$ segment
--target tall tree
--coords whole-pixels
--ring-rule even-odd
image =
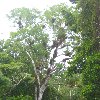
[[[77,0],[78,4],[76,3],[77,4],[77,8],[80,13],[79,14],[78,27],[78,31],[81,35],[81,44],[77,47],[75,52],[76,52],[70,67],[69,68],[69,72],[80,73],[82,73],[83,77],[83,84],[84,86],[82,90],[82,93],[87,100],[99,100],[100,96],[100,90],[99,86],[100,82],[100,65],[99,61],[100,62],[99,56],[100,56],[100,24],[100,0]]]
[[[12,32],[11,35],[11,41],[12,43],[17,45],[16,49],[15,47],[16,53],[12,53],[13,55],[16,54],[16,56],[14,56],[16,59],[23,62],[23,58],[26,59],[27,65],[29,61],[29,66],[32,66],[33,74],[35,78],[35,100],[41,100],[43,96],[43,94],[47,87],[49,81],[52,76],[53,75],[60,72],[61,73],[63,73],[64,70],[66,70],[66,68],[64,64],[66,61],[67,60],[71,59],[71,53],[72,55],[71,49],[69,52],[69,48],[71,44],[71,40],[74,41],[71,38],[74,33],[72,34],[70,34],[70,29],[66,23],[70,24],[71,21],[73,24],[73,17],[71,13],[68,11],[73,9],[67,9],[66,5],[59,5],[57,6],[53,6],[42,15],[38,10],[34,9],[30,10],[31,9],[23,8],[15,9],[11,11],[11,15],[9,15],[9,18],[13,20],[13,22],[18,24],[18,28],[19,27],[17,32]],[[67,13],[69,14],[67,18],[68,18],[71,16],[72,21],[71,19],[70,23],[68,19],[65,24],[65,21],[64,14]],[[60,58],[60,63],[56,60],[60,55],[64,55],[64,57]],[[59,55],[59,50],[65,51]],[[52,36],[54,37],[49,39],[49,34],[51,34],[50,37]],[[69,40],[70,38],[70,42]]]

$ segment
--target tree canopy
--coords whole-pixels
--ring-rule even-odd
[[[100,15],[100,0],[69,0],[73,3],[73,7],[69,7],[65,4],[54,5],[43,12],[39,11],[38,9],[20,8],[13,9],[7,16],[12,23],[13,23],[16,28],[16,32],[10,32],[10,38],[5,41],[0,39],[0,98],[3,100],[99,100],[100,98],[100,69],[100,59],[99,61],[100,55]]]

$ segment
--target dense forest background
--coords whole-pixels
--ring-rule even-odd
[[[13,9],[7,16],[9,20],[13,23],[16,28],[16,32],[10,32],[10,38],[6,40],[0,40],[0,100],[100,100],[100,42],[100,0],[70,0],[74,6],[69,7],[65,4],[54,5],[48,9],[43,12],[39,11],[38,9],[20,8]]]

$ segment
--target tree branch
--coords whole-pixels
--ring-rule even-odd
[[[34,73],[35,71],[36,78],[38,82],[39,87],[40,85],[40,80],[39,73],[38,73],[33,59],[29,53],[29,52],[26,51],[27,54],[31,60],[32,64],[34,68]]]

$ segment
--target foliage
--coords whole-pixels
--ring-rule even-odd
[[[68,68],[69,72],[69,74],[76,73],[82,73],[82,78],[83,86],[84,86],[81,92],[87,100],[92,100],[96,99],[99,100],[100,96],[99,97],[100,91],[99,84],[100,84],[99,80],[100,80],[99,76],[100,76],[99,72],[100,66],[100,59],[99,61],[100,52],[99,54],[100,48],[99,39],[100,37],[99,32],[100,32],[98,24],[99,24],[99,21],[97,21],[99,17],[98,11],[99,11],[98,7],[99,7],[100,2],[95,0],[80,0],[76,7],[79,11],[80,12],[79,17],[78,23],[79,25],[78,30],[79,28],[79,32],[81,35],[81,44],[76,48],[74,57],[72,62],[69,62],[71,66],[71,67]]]
[[[63,100],[63,96],[56,90],[57,89],[51,86],[48,86],[44,93],[42,100],[48,100],[46,99],[50,100],[54,100],[58,99],[59,100]]]
[[[61,73],[63,73],[65,67],[63,62],[59,63],[60,62],[56,63],[55,57],[56,58],[58,54],[56,54],[58,49],[63,49],[64,46],[65,48],[64,54],[65,56],[65,52],[67,57],[71,56],[69,49],[69,47],[65,45],[70,44],[72,43],[68,43],[67,37],[70,38],[71,34],[70,35],[66,33],[67,29],[69,33],[69,30],[65,24],[65,20],[64,16],[65,16],[62,11],[65,10],[67,13],[66,6],[61,4],[62,5],[54,6],[52,7],[48,10],[42,15],[38,10],[34,9],[20,8],[12,10],[10,14],[8,15],[9,19],[13,21],[16,26],[18,23],[17,31],[15,32],[11,32],[10,34],[10,38],[6,41],[5,41],[3,47],[2,45],[1,58],[1,64],[0,69],[5,77],[9,78],[11,82],[11,88],[4,92],[6,96],[16,96],[15,98],[23,98],[27,95],[28,95],[34,98],[35,96],[35,88],[37,88],[39,93],[39,86],[45,85],[46,89],[43,98],[47,100],[47,98],[51,97],[50,99],[62,98],[63,98],[61,94],[59,93],[57,89],[55,89],[52,87],[47,87],[49,83],[49,78],[52,78],[59,75],[58,71],[62,70]],[[52,42],[52,45],[50,45],[49,36],[49,32],[46,30],[49,29],[52,31],[53,38],[53,42],[51,38],[50,38]],[[55,24],[50,20],[54,20],[53,17],[57,17],[56,18]],[[71,18],[73,20],[73,15],[70,14]],[[68,23],[72,25],[73,21]],[[56,41],[56,45],[55,46],[54,41]],[[53,51],[54,50],[52,57],[51,54]],[[21,95],[24,95],[21,97],[17,97]],[[69,11],[71,9],[68,9],[68,13]],[[53,9],[55,9],[55,13]],[[50,16],[47,15],[50,14]],[[66,50],[67,47],[67,52]],[[47,82],[46,84],[44,83]]]
[[[25,96],[22,95],[15,97],[16,96],[10,97],[5,98],[8,100],[33,100],[32,97],[31,97],[27,95]]]
[[[14,24],[17,28],[16,32],[11,32],[8,40],[4,41],[0,41],[0,91],[1,89],[0,96],[2,98],[7,97],[8,100],[18,100],[35,99],[36,95],[39,96],[39,91],[41,94],[43,91],[43,100],[82,100],[95,100],[95,99],[99,100],[100,96],[100,90],[99,86],[100,82],[100,70],[99,72],[100,66],[100,55],[99,51],[100,51],[99,45],[100,21],[98,11],[99,13],[99,4],[100,4],[99,0],[69,0],[73,3],[75,3],[75,6],[70,8],[63,4],[53,6],[48,9],[42,13],[36,9],[21,8],[17,8],[11,11],[8,17]],[[61,59],[61,61],[57,62],[57,57]],[[62,54],[65,58],[63,60]],[[40,90],[42,87],[42,92]],[[66,66],[69,64],[69,67]],[[36,90],[37,88],[37,94]]]

